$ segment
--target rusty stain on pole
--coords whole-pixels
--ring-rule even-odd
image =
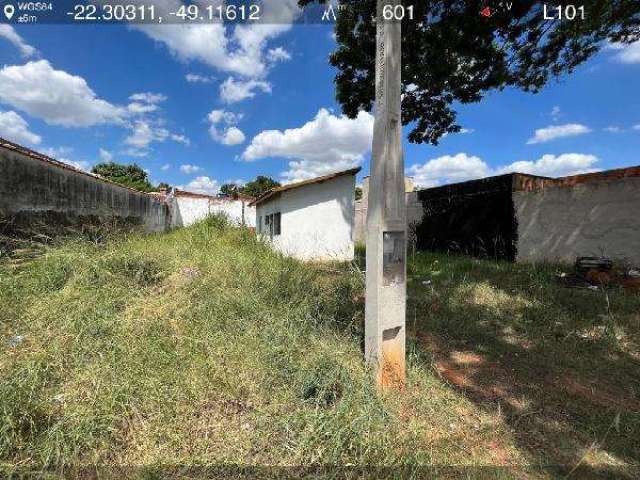
[[[406,220],[404,178],[404,164],[401,137],[401,21],[391,18],[396,6],[401,5],[401,0],[378,0],[377,6],[376,63],[376,104],[370,180],[369,186],[367,223],[365,335],[365,357],[375,370],[377,384],[382,388],[392,387],[403,388],[405,380],[405,334],[406,290]]]

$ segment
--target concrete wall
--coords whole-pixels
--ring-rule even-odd
[[[518,227],[517,261],[553,261],[574,262],[577,256],[604,255],[617,259],[625,259],[636,265],[640,265],[640,177],[604,179],[566,186],[548,186],[536,191],[515,191],[513,195]]]
[[[239,225],[243,224],[250,227],[255,227],[256,211],[255,207],[248,207],[248,200],[218,199],[213,197],[182,192],[177,195],[170,195],[167,199],[171,212],[171,223],[172,227],[181,227],[190,225],[205,218],[209,215],[219,213],[225,214],[234,223]]]
[[[285,254],[304,260],[321,260],[351,261],[354,256],[354,200],[355,176],[345,175],[324,182],[307,185],[283,192],[277,197],[257,206],[257,216],[262,218],[262,225],[264,229],[266,214],[281,212],[281,234],[270,239],[274,248]]]
[[[424,217],[416,229],[417,250],[452,252],[480,257],[510,260],[515,260],[517,244],[517,228],[512,196],[513,192],[514,174],[502,175],[424,189],[416,193],[424,211]]]
[[[418,199],[417,192],[408,192],[405,196],[407,212],[406,211],[407,225],[407,230],[411,236],[416,226],[420,224],[424,215],[424,209],[422,204]],[[364,198],[355,202],[355,212],[354,241],[364,243],[366,239],[367,205]]]
[[[363,194],[361,199],[355,202],[354,241],[364,243],[366,240],[366,229],[368,201],[369,176],[365,176],[363,180],[362,188]],[[407,212],[407,227],[410,234],[413,230],[413,226],[420,223],[424,214],[422,204],[418,199],[417,192],[414,192],[414,185],[412,177],[405,177],[405,185]]]
[[[363,243],[366,241],[366,237],[367,207],[367,203],[363,200],[365,199],[361,199],[355,202],[354,225],[354,241],[357,242]]]
[[[256,216],[256,208],[253,206],[248,206],[249,201],[237,200],[217,200],[212,202],[211,207],[212,213],[222,213],[227,215],[231,220],[240,225],[244,224],[248,227],[255,228]]]
[[[0,146],[0,217],[10,218],[19,217],[22,221],[41,220],[48,214],[55,214],[57,220],[63,219],[70,224],[91,220],[106,221],[116,218],[123,219],[142,226],[146,231],[163,231],[168,225],[168,208],[162,201],[152,196],[101,180],[93,176],[42,158],[35,158],[26,152],[21,152],[5,146]]]

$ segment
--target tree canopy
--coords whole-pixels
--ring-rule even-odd
[[[148,174],[141,167],[136,164],[129,165],[119,164],[114,162],[98,163],[92,168],[91,172],[111,181],[130,188],[143,192],[150,192],[157,189],[148,181]]]
[[[237,184],[231,183],[224,183],[220,188],[220,193],[224,195],[231,196],[235,195],[239,193],[241,188]]]
[[[267,176],[258,175],[255,180],[249,182],[242,187],[239,192],[246,195],[254,197],[258,197],[272,188],[280,186],[280,183]]]
[[[402,124],[414,126],[408,137],[411,142],[436,144],[444,134],[458,132],[462,127],[456,123],[455,101],[464,104],[480,101],[487,91],[511,86],[533,93],[540,91],[550,80],[571,72],[609,42],[631,43],[640,39],[640,0],[583,0],[575,7],[584,6],[584,19],[579,11],[574,19],[550,20],[544,18],[544,4],[548,15],[558,16],[557,7],[567,5],[561,1],[501,0],[403,0],[405,7],[413,5],[413,20],[405,13],[402,28]],[[375,100],[376,0],[342,0],[335,28],[337,47],[330,57],[330,63],[338,69],[335,79],[337,99],[346,115],[354,119],[360,110],[371,111]],[[490,7],[493,14],[489,17],[480,16],[480,10]],[[327,0],[298,0],[301,6]]]
[[[224,195],[231,196],[242,194],[254,197],[258,197],[272,188],[280,186],[280,183],[271,178],[271,177],[259,175],[255,180],[249,182],[244,185],[240,185],[233,183],[225,183],[220,188],[220,193]]]

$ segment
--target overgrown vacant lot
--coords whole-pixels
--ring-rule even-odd
[[[554,267],[538,268],[422,253],[411,260],[408,309],[409,357],[408,383],[403,394],[377,395],[361,359],[363,277],[353,266],[308,266],[275,254],[243,230],[229,228],[214,218],[195,226],[163,235],[114,239],[103,245],[77,240],[46,250],[43,255],[27,263],[0,262],[0,458],[6,470],[98,464],[157,467],[223,464],[312,465],[404,465],[408,474],[418,465],[469,467],[462,473],[500,478],[562,478],[576,465],[575,479],[597,474],[634,477],[640,456],[640,299],[623,293],[564,289],[553,284]],[[440,477],[458,477],[461,472],[444,468],[437,472]],[[474,469],[478,466],[497,466],[501,469]]]

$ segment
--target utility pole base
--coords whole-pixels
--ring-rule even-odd
[[[382,350],[381,354],[382,362],[378,369],[378,376],[377,383],[380,388],[384,390],[391,389],[397,389],[401,390],[404,388],[406,375],[405,366],[405,335],[404,328],[397,327],[383,331]]]

